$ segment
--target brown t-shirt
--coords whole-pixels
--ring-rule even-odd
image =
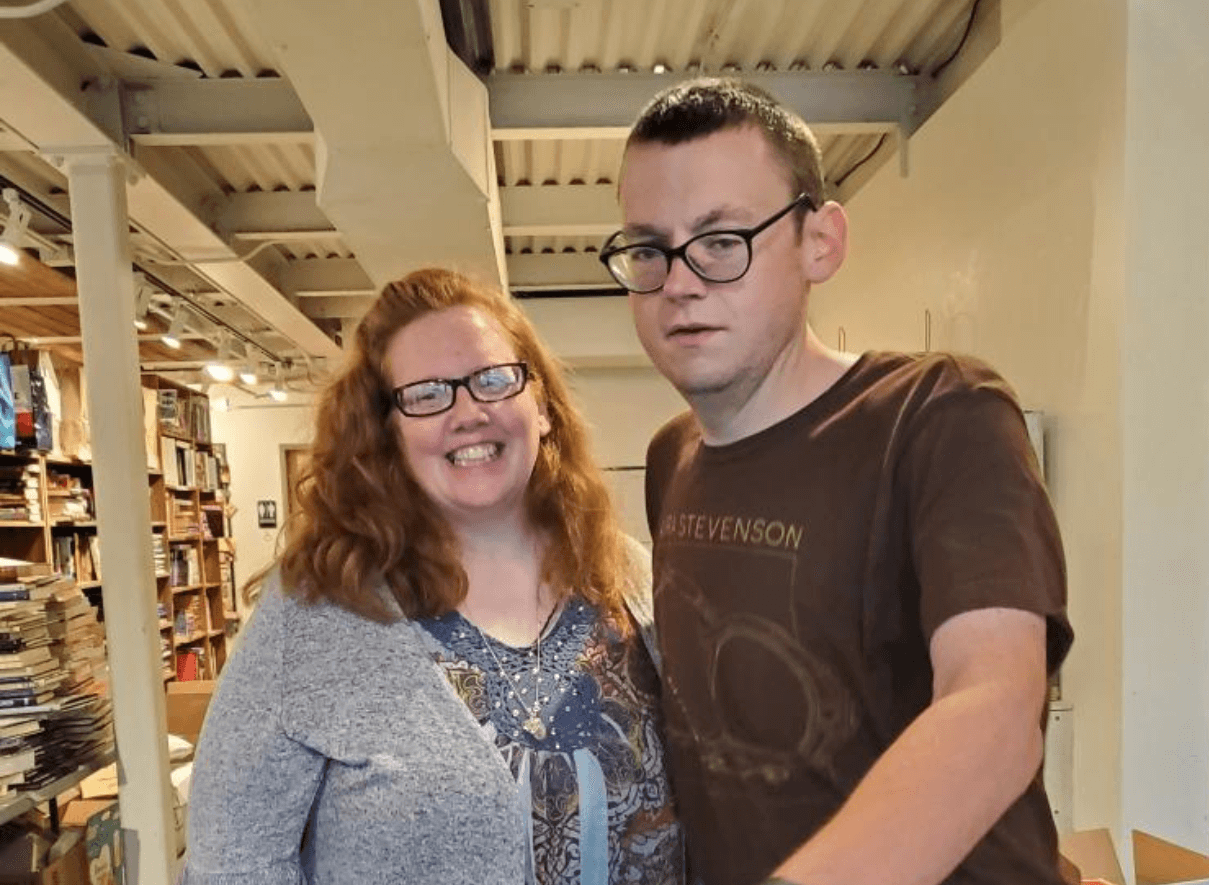
[[[674,419],[658,433],[648,452],[647,499],[654,549],[656,623],[663,653],[669,754],[694,874],[708,885],[750,885],[760,881],[833,815],[874,762],[932,699],[929,637],[944,620],[971,609],[1011,606],[1047,617],[1049,669],[1057,670],[1073,638],[1065,613],[1065,574],[1059,533],[1015,397],[1000,376],[974,360],[943,355],[867,354],[818,399],[777,425],[728,446],[706,447],[690,414]],[[1039,775],[947,882],[1058,885],[1055,831]]]

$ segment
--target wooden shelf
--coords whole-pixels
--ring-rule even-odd
[[[96,520],[78,521],[62,520],[51,523],[51,529],[86,529],[95,530],[97,526]]]
[[[88,461],[58,457],[51,455],[46,455],[43,460],[49,465],[60,467],[70,467],[87,468],[91,469],[92,463]]]
[[[45,528],[45,522],[36,522],[17,520],[0,520],[0,529],[7,528]]]
[[[180,594],[199,591],[205,588],[200,584],[193,584],[191,585],[173,585],[170,588],[174,594]]]
[[[158,430],[160,436],[168,437],[185,442],[196,444],[197,441],[187,434],[177,431],[160,423]]]
[[[83,590],[88,589],[100,588],[102,585],[102,581],[98,580],[93,581],[78,582],[79,588]]]
[[[113,762],[115,757],[113,753],[107,753],[95,762],[80,766],[74,771],[58,779],[36,791],[18,793],[15,797],[0,799],[0,824],[5,823],[45,802],[56,800],[58,796],[74,787],[86,778]]]
[[[190,634],[186,637],[182,637],[179,635],[175,635],[174,638],[177,646],[199,642],[207,638],[207,633],[204,631]]]

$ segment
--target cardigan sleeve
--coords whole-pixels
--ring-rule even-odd
[[[270,579],[235,653],[225,666],[209,708],[196,752],[190,795],[187,854],[181,885],[294,885],[305,881],[300,860],[302,837],[316,792],[323,780],[326,761],[321,754],[291,738],[283,726],[283,662],[285,658],[288,614],[296,603],[283,597],[274,576]]]

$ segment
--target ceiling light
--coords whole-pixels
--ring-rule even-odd
[[[181,304],[174,303],[172,310],[169,328],[161,337],[162,342],[171,348],[180,349],[182,345],[181,337],[185,331],[186,313]]]
[[[244,385],[251,386],[256,384],[258,379],[254,363],[250,357],[248,343],[244,339],[242,346],[244,358],[238,369],[238,375],[240,380]]]
[[[282,384],[281,377],[281,367],[280,363],[274,363],[273,367],[274,381],[272,388],[268,392],[271,399],[276,402],[285,402],[288,398],[288,394]]]
[[[235,371],[229,361],[231,357],[231,347],[230,334],[225,328],[219,331],[219,340],[217,348],[216,359],[207,362],[204,368],[206,372],[213,380],[226,383],[232,381],[235,375]]]
[[[18,191],[14,188],[4,188],[2,194],[8,209],[8,216],[3,234],[0,238],[0,262],[10,265],[16,265],[19,261],[30,217],[30,209],[21,201]]]
[[[147,316],[150,306],[153,289],[146,281],[145,275],[137,271],[134,275],[135,299],[135,307],[134,324],[135,328],[141,331],[147,330],[148,326]]]

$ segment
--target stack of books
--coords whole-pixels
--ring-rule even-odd
[[[103,632],[92,607],[74,580],[42,564],[0,568],[0,699],[0,779],[6,789],[39,789],[82,765],[100,761],[113,748],[113,730]]]
[[[36,462],[28,464],[10,464],[0,465],[0,521],[15,522],[41,522],[43,518],[40,491],[41,482],[40,467]]]
[[[0,796],[37,783],[37,741],[43,731],[43,719],[58,706],[57,693],[62,683],[62,674],[50,649],[51,640],[46,621],[46,605],[57,584],[58,576],[40,575],[25,578],[16,574],[23,569],[6,567],[0,570]]]
[[[50,521],[57,523],[89,522],[95,519],[91,491],[84,487],[79,477],[67,473],[48,469],[46,478],[48,491],[48,514]]]
[[[171,497],[169,501],[169,524],[172,535],[178,537],[191,537],[199,534],[199,528],[197,514],[191,501],[186,498]]]
[[[174,658],[174,653],[171,639],[163,633],[160,634],[161,657],[162,674],[165,679],[175,675]]]
[[[152,532],[151,537],[153,560],[155,576],[158,578],[167,576],[169,573],[167,545],[162,533]]]
[[[181,544],[172,546],[170,550],[169,575],[170,586],[177,587],[195,586],[201,583],[200,570],[197,549],[193,546]]]

